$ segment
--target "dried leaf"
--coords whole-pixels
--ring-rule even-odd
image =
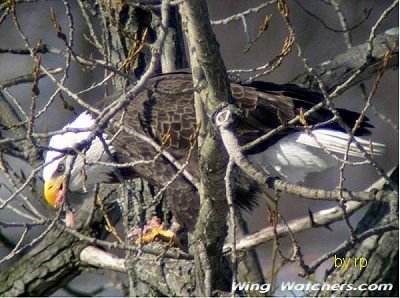
[[[263,22],[260,26],[258,30],[258,32],[256,38],[259,38],[263,32],[267,30],[269,26],[272,16],[272,14],[269,14],[265,16]]]
[[[289,15],[289,10],[287,5],[283,0],[279,0],[278,3],[278,9],[283,16],[286,17]]]
[[[58,22],[57,22],[55,13],[53,8],[51,6],[50,11],[50,16],[51,22],[56,31],[57,37],[61,39],[66,42],[67,40],[67,39],[66,35],[62,32],[62,28]]]
[[[8,11],[13,13],[15,12],[15,8],[16,4],[15,0],[7,0],[7,5]]]
[[[299,110],[299,119],[300,123],[304,126],[308,126],[308,124],[304,115],[304,109],[301,107]]]

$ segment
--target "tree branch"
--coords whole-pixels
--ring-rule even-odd
[[[347,86],[347,89],[360,83],[370,78],[377,73],[383,62],[386,53],[392,51],[393,54],[388,63],[388,68],[398,68],[399,55],[398,28],[392,28],[377,36],[372,40],[373,50],[370,57],[368,57],[369,47],[370,46],[368,41],[358,46],[353,47],[342,54],[336,56],[330,60],[324,62],[317,66],[313,67],[314,73],[329,90],[343,83],[349,78],[359,69],[365,65],[365,68],[361,74]],[[308,72],[306,72],[292,79],[292,83],[294,83],[313,90],[319,90],[319,85],[314,76]]]
[[[184,25],[187,29],[186,36],[188,41],[195,89],[201,99],[197,99],[195,106],[197,119],[197,123],[205,127],[206,137],[200,142],[199,165],[201,182],[200,191],[200,210],[193,238],[194,247],[196,251],[195,258],[196,287],[198,295],[211,296],[212,290],[221,287],[222,270],[222,247],[226,234],[225,218],[227,213],[227,204],[225,200],[225,186],[223,180],[225,169],[227,164],[226,155],[220,151],[220,145],[216,140],[209,118],[221,103],[228,103],[231,97],[230,86],[223,61],[220,55],[217,41],[212,30],[205,1],[189,0],[182,4],[181,12]]]

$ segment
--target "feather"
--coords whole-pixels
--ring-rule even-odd
[[[265,170],[273,175],[280,176],[293,183],[303,182],[307,175],[311,173],[321,172],[337,165],[337,160],[322,149],[327,149],[332,154],[345,154],[349,138],[347,134],[342,132],[329,129],[316,129],[310,133],[302,132],[294,132],[283,138],[263,152],[256,154],[250,156],[250,160],[258,164]],[[376,155],[383,155],[385,146],[377,142],[372,143],[373,153],[370,149],[370,143],[362,138],[356,137],[356,139],[367,152]],[[355,157],[363,158],[363,153],[352,143],[349,150],[349,155]]]
[[[143,160],[152,160],[158,153],[154,147],[128,131],[131,130],[143,134],[160,144],[167,135],[169,140],[162,145],[181,164],[186,162],[190,141],[196,130],[196,119],[193,101],[195,91],[190,73],[173,73],[155,76],[147,81],[144,90],[131,99],[126,107],[114,117],[122,121],[127,130],[121,130],[121,126],[109,125],[103,135],[106,140],[108,135],[113,142],[109,145],[115,148],[115,158],[120,162],[127,162]],[[342,154],[346,152],[348,137],[337,123],[330,123],[313,131],[310,137],[302,128],[288,127],[247,153],[250,159],[274,175],[280,176],[291,182],[302,182],[309,173],[322,171],[336,165],[336,160],[324,151],[321,146],[335,154]],[[254,82],[250,84],[231,83],[232,94],[244,114],[237,128],[237,137],[241,145],[258,138],[322,101],[322,95],[293,85],[280,85],[262,82]],[[199,208],[199,199],[195,185],[180,175],[167,190],[167,194],[169,205],[180,223],[189,230],[193,228]],[[162,187],[173,178],[177,170],[173,164],[162,156],[152,163],[121,170],[127,178],[140,176],[148,180],[153,186]],[[88,184],[98,182],[113,182],[110,167],[103,167],[98,164],[86,166],[81,158],[77,160],[71,176],[70,190],[78,190],[82,188],[81,170],[85,167]],[[257,185],[248,177],[237,176],[236,181],[237,204],[245,208],[252,208],[256,197],[262,197],[263,186]],[[60,149],[71,147],[88,136],[90,132],[68,133],[52,137],[50,146]],[[108,161],[100,140],[95,138],[86,153],[87,158],[93,161],[99,160]],[[330,120],[333,116],[329,109],[323,108],[304,118],[308,125],[312,125]],[[84,128],[93,125],[95,116],[85,112],[66,127]],[[368,151],[372,150],[375,155],[383,154],[384,145],[368,141],[357,137],[357,141]],[[338,108],[339,113],[347,124],[352,126],[360,114]],[[194,177],[199,177],[197,155],[194,151],[186,168]],[[371,126],[366,116],[355,134],[359,136],[369,134]],[[56,171],[59,161],[55,161],[45,167],[43,175],[45,179],[51,178]],[[121,92],[101,101],[97,106],[98,110],[103,110],[118,97],[123,96]],[[351,143],[349,154],[355,157],[362,157],[362,153]],[[47,163],[60,153],[49,151],[46,157]]]
[[[345,133],[340,131],[336,131],[331,129],[316,129],[309,134],[307,133],[297,133],[293,134],[293,138],[295,138],[296,142],[317,148],[325,148],[330,151],[334,153],[345,154],[347,150],[348,144],[350,143],[348,154],[355,157],[362,157],[364,156],[362,151],[360,151],[354,142],[349,142],[349,136]],[[363,148],[366,151],[370,154],[380,156],[378,155],[383,155],[385,147],[384,145],[376,142],[371,142],[359,137],[355,137],[355,139]]]

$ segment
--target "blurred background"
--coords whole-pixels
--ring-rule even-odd
[[[227,69],[251,69],[262,65],[279,54],[284,40],[287,35],[287,29],[275,5],[270,5],[245,17],[248,34],[253,38],[257,35],[258,29],[267,14],[272,15],[269,27],[249,50],[245,52],[248,42],[241,19],[224,24],[213,26]],[[290,18],[295,29],[296,39],[309,63],[314,66],[330,59],[347,49],[342,33],[327,29],[321,21],[331,28],[341,30],[339,19],[332,6],[317,0],[308,1],[298,0],[305,9],[294,1],[287,1],[290,9]],[[44,43],[56,48],[64,48],[63,43],[57,38],[50,21],[50,7],[54,8],[59,23],[65,31],[67,27],[64,8],[58,1],[45,1],[34,4],[18,4],[16,9],[24,31],[33,45],[40,40]],[[371,28],[382,13],[392,2],[388,0],[367,0],[351,1],[341,1],[341,7],[350,27],[363,22],[351,31],[352,41],[355,46],[368,40]],[[320,228],[306,231],[297,235],[306,261],[311,262],[338,245],[349,237],[348,229],[343,223],[331,224],[332,231]],[[385,74],[373,99],[373,109],[398,124],[398,71],[388,69]],[[398,164],[398,131],[380,119],[377,114],[370,111],[366,113],[374,127],[372,139],[387,146],[386,155],[377,158],[377,162],[388,171]],[[69,119],[83,110],[65,95],[65,100],[74,107],[74,111],[69,111],[63,108],[63,102],[58,99],[35,123],[35,132],[42,132],[61,129]],[[309,208],[313,212],[335,206],[335,203],[315,201],[285,196],[280,201],[280,211],[287,220],[307,216]],[[17,55],[0,53],[0,83],[32,71],[32,59],[27,55]],[[208,1],[210,17],[214,21],[220,20],[267,2],[251,0],[243,1],[220,0]],[[295,47],[292,52],[277,70],[267,76],[258,79],[278,83],[288,83],[296,76],[306,71]],[[346,177],[345,187],[354,191],[363,190],[379,178],[371,166],[346,167],[345,173]],[[103,74],[99,68],[84,72],[77,64],[73,64],[66,86],[75,92],[87,88],[94,82],[100,81]],[[101,57],[83,37],[87,31],[76,3],[72,0],[71,5],[76,31],[74,48],[76,52],[86,56]],[[24,48],[24,44],[15,29],[11,19],[7,17],[0,25],[0,49]],[[69,284],[73,288],[89,292],[108,282],[109,276],[103,277],[102,274],[84,273]],[[364,107],[365,103],[359,88],[354,87],[335,99],[336,106],[358,111]],[[337,168],[308,178],[304,185],[317,188],[334,189],[338,184],[339,172]],[[23,84],[7,89],[18,100],[23,110],[29,113],[31,102],[31,84]],[[259,230],[267,225],[267,214],[265,206],[261,206],[251,214],[245,214],[252,232]],[[40,80],[39,86],[38,109],[44,106],[56,88],[50,80],[45,78]],[[264,274],[268,274],[271,268],[271,244],[264,244],[257,248]],[[285,265],[279,273],[278,281],[300,281],[298,265]],[[55,55],[47,54],[42,56],[42,64],[49,68],[64,67],[64,59]],[[398,27],[398,13],[397,9],[387,17],[376,33],[381,33],[393,27]],[[90,103],[95,102],[102,97],[103,90],[95,90],[82,95],[83,99]],[[15,242],[19,240],[21,230],[16,228],[0,229],[11,240]],[[15,221],[19,217],[3,208],[0,212],[0,221]],[[17,160],[10,159],[16,169],[20,168],[29,173],[29,167]],[[319,270],[316,278],[321,279],[326,268],[332,265],[330,259]],[[105,296],[121,294],[117,289],[109,289],[99,294]],[[354,226],[364,213],[365,209],[350,218]],[[6,198],[10,195],[3,186],[0,190],[0,197]],[[283,238],[280,242],[284,252],[288,247],[288,240]],[[0,258],[10,251],[0,244]],[[368,92],[374,82],[374,78],[365,82]],[[71,295],[67,291],[61,290],[54,295]],[[372,9],[366,21],[362,22],[365,17],[365,12]],[[30,236],[34,238],[38,230],[33,229]],[[0,183],[4,183],[4,176],[0,171]],[[15,260],[0,265],[0,269],[8,265]],[[246,79],[250,75],[242,74],[240,79]],[[36,194],[39,205],[42,198]],[[5,132],[2,137],[10,136]]]

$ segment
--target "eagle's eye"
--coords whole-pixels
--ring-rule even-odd
[[[57,172],[62,173],[63,173],[65,169],[65,165],[62,163],[60,163],[57,168]]]

